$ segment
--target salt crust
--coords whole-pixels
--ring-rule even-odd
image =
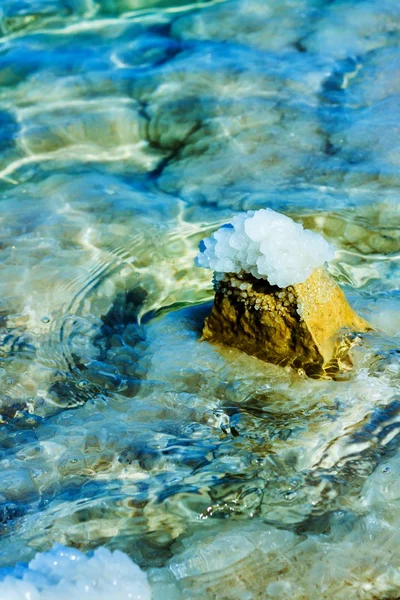
[[[13,571],[0,582],[0,599],[5,600],[70,600],[72,598],[90,600],[145,600],[150,600],[151,593],[146,574],[125,554],[119,551],[111,552],[105,548],[98,548],[90,557],[77,550],[56,544],[51,551],[37,554],[28,566],[16,566]]]
[[[258,279],[267,279],[271,285],[276,285],[282,288],[304,282],[316,268],[331,260],[334,254],[334,248],[320,235],[308,230],[288,217],[269,208],[237,214],[228,225],[224,225],[209,237],[202,240],[199,252],[194,262],[197,266],[213,269],[217,274],[222,273],[249,273]]]

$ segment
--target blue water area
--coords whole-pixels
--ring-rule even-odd
[[[62,600],[74,596],[96,600],[153,599],[158,600],[385,599],[400,597],[399,311],[400,205],[400,5],[398,0],[213,0],[2,0],[0,7],[0,568],[0,600]],[[334,379],[311,379],[294,370],[265,363],[236,350],[201,342],[201,330],[213,296],[211,272],[193,266],[199,242],[240,211],[268,207],[283,212],[329,240],[337,250],[329,269],[354,308],[375,327],[357,340],[352,371]]]

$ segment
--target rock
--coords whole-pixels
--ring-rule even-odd
[[[205,319],[202,338],[211,342],[235,347],[262,360],[284,366],[289,365],[305,371],[308,376],[329,375],[341,370],[348,370],[352,365],[349,349],[353,344],[345,332],[354,331],[361,332],[371,330],[371,326],[350,307],[342,291],[322,266],[314,270],[305,282],[284,288],[270,285],[266,279],[257,279],[247,273],[239,274],[226,274],[215,279],[215,297],[211,314]]]

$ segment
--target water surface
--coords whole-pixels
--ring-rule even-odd
[[[234,0],[197,2],[144,0],[3,0],[0,10],[0,206],[1,232],[0,255],[0,416],[0,565],[8,570],[59,543],[87,553],[100,546],[125,552],[147,573],[154,599],[387,599],[400,597],[400,488],[399,305],[400,213],[399,190],[400,6],[396,0]],[[265,364],[234,350],[220,349],[198,340],[213,295],[210,273],[192,266],[199,240],[239,211],[264,207],[280,210],[330,239],[337,251],[330,269],[355,308],[377,328],[358,342],[353,372],[335,380],[312,380],[292,370]]]

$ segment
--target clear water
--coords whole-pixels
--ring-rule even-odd
[[[3,573],[60,543],[86,553],[98,547],[123,551],[147,573],[154,600],[400,598],[400,412],[399,381],[400,137],[400,5],[397,0],[232,0],[194,3],[142,0],[2,0],[0,8],[0,186],[1,190],[0,361],[1,398],[0,457],[0,563]],[[313,380],[228,349],[220,350],[198,340],[212,294],[210,273],[193,267],[198,241],[238,211],[266,207],[282,211],[327,237],[337,249],[331,270],[355,308],[377,328],[356,347],[354,372],[337,380]]]

